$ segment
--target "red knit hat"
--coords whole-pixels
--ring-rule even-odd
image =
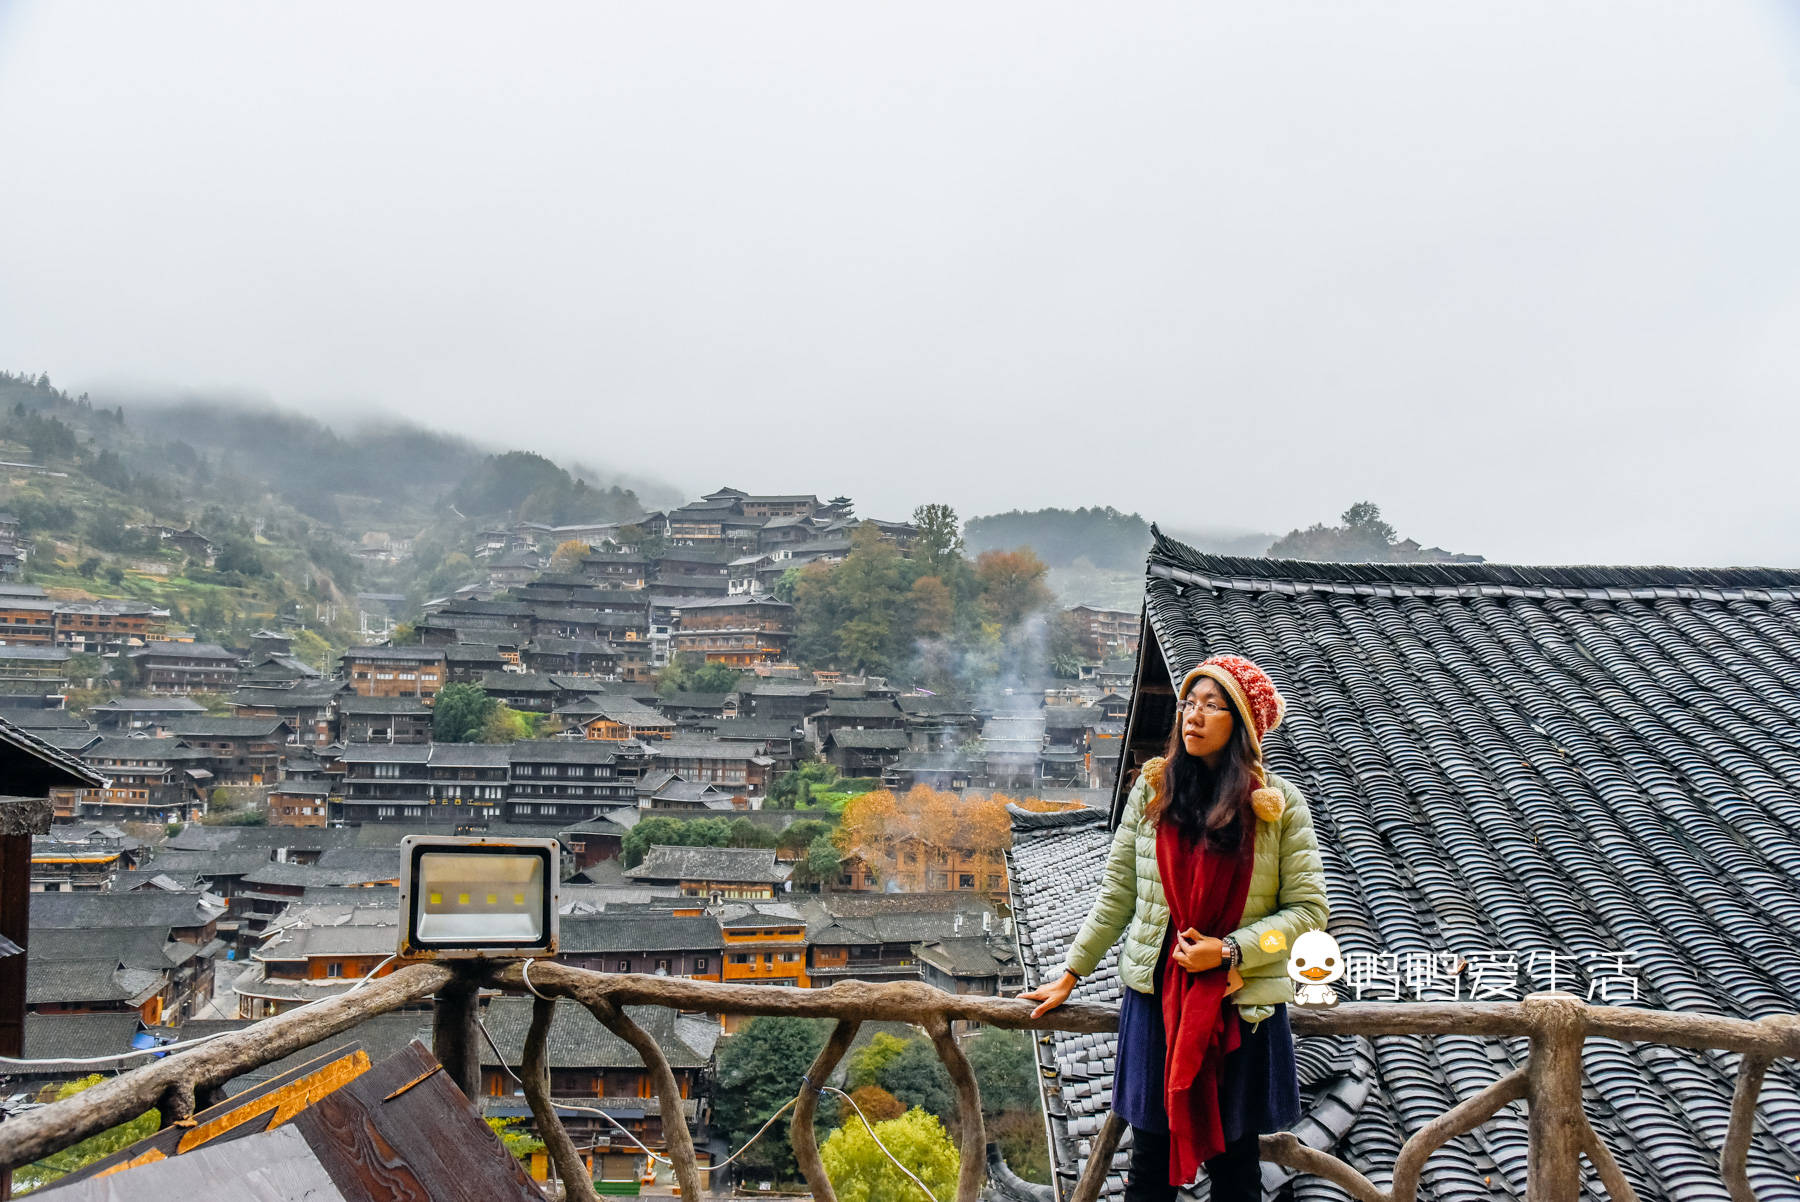
[[[1239,720],[1246,723],[1258,774],[1266,783],[1251,795],[1259,819],[1271,822],[1279,818],[1285,807],[1285,797],[1279,790],[1267,785],[1262,763],[1262,738],[1279,725],[1285,713],[1285,701],[1267,674],[1251,660],[1241,656],[1227,654],[1210,657],[1185,675],[1176,693],[1177,701],[1183,700],[1198,679],[1205,677],[1218,683],[1227,695]]]

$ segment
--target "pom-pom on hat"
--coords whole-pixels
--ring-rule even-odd
[[[1259,819],[1270,822],[1277,820],[1285,809],[1285,798],[1279,790],[1267,785],[1262,765],[1261,739],[1279,725],[1285,713],[1285,701],[1267,674],[1251,660],[1238,655],[1218,655],[1209,658],[1186,674],[1177,691],[1177,701],[1184,700],[1196,681],[1203,677],[1214,680],[1226,694],[1234,709],[1234,716],[1247,727],[1258,774],[1266,783],[1252,793],[1252,802]]]

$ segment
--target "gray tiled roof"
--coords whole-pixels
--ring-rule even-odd
[[[139,1015],[134,1011],[89,1014],[26,1014],[24,1021],[24,1058],[53,1061],[65,1056],[72,1061],[112,1052],[131,1051],[132,1040],[139,1030]],[[91,1072],[94,1066],[71,1063],[61,1064],[34,1064],[29,1071],[35,1075],[44,1075],[61,1069],[74,1078]]]
[[[121,712],[175,713],[199,714],[205,712],[205,707],[189,698],[181,697],[116,697],[92,707],[88,713]]]
[[[882,698],[878,699],[834,699],[829,704],[824,717],[834,719],[859,719],[880,718],[900,721],[905,714],[893,699]]]
[[[339,866],[271,862],[246,875],[242,880],[248,888],[267,885],[313,887],[318,886],[352,886],[399,879],[401,868],[398,856],[381,855],[378,859],[373,858]]]
[[[1091,906],[1110,839],[1105,812],[1087,810],[1044,815],[1014,813],[1014,838],[1009,858],[1017,937],[1028,986],[1034,987],[1059,973],[1069,945]],[[1044,1082],[1045,1108],[1050,1120],[1053,1166],[1066,1194],[1087,1163],[1092,1140],[1111,1105],[1111,1076],[1116,1048],[1115,1034],[1052,1032],[1049,1044],[1037,1044]],[[1116,1006],[1120,996],[1115,947],[1077,987],[1071,1001]],[[1127,1152],[1120,1150],[1102,1197],[1122,1197]]]
[[[419,697],[367,697],[351,694],[340,698],[337,705],[339,714],[343,716],[368,715],[429,715],[433,709]]]
[[[30,1004],[127,1002],[138,996],[148,982],[137,978],[152,976],[147,970],[122,969],[117,960],[106,957],[46,961],[33,958],[28,961],[25,1001]]]
[[[831,731],[828,741],[835,746],[849,750],[880,751],[904,751],[910,747],[910,737],[905,730],[875,730],[855,728],[844,728]]]
[[[513,742],[510,746],[510,762],[514,764],[565,763],[591,765],[612,763],[616,758],[615,749],[607,743],[596,740],[574,739],[548,739]]]
[[[203,716],[173,720],[167,727],[171,734],[181,738],[234,738],[273,737],[287,726],[283,719],[271,717],[256,717],[244,718]]]
[[[692,847],[657,845],[650,848],[643,862],[625,873],[626,878],[647,881],[669,880],[757,883],[779,883],[788,879],[792,867],[776,863],[774,849],[743,848]]]
[[[165,924],[139,927],[63,928],[36,929],[30,932],[28,957],[31,962],[105,959],[134,968],[163,968],[169,963],[164,950],[169,943],[169,927]]]
[[[69,928],[138,927],[148,926],[181,927],[203,926],[221,912],[219,908],[203,904],[201,893],[182,893],[144,892],[127,894],[72,892],[68,893],[33,893],[30,898],[30,923],[33,930],[50,927]]]
[[[1151,555],[1145,603],[1158,655],[1175,678],[1209,653],[1245,653],[1268,671],[1288,700],[1287,719],[1266,744],[1272,767],[1307,793],[1327,873],[1332,931],[1347,952],[1507,949],[1580,955],[1624,951],[1641,981],[1642,1007],[1756,1017],[1800,1010],[1800,883],[1800,573],[1758,569],[1564,568],[1474,564],[1319,564],[1206,556],[1159,536]],[[1589,1039],[1583,1054],[1588,1115],[1642,1199],[1725,1198],[1716,1165],[1738,1057]],[[1298,1046],[1312,1120],[1340,1132],[1333,1150],[1381,1182],[1405,1136],[1524,1060],[1524,1041],[1446,1035]],[[1022,950],[1039,972],[1053,969],[1097,882],[1105,827],[1015,827],[1014,878]],[[1421,1200],[1524,1195],[1526,1137],[1523,1113],[1511,1107],[1426,1162]],[[1748,1164],[1753,1187],[1771,1197],[1800,1197],[1800,1067],[1780,1060],[1766,1078]],[[1073,1037],[1052,1041],[1065,1073],[1053,1149],[1059,1172],[1078,1167],[1079,1127],[1100,1113],[1105,1048],[1083,1053]],[[1146,748],[1170,721],[1167,695],[1141,694],[1135,741]],[[1588,975],[1577,958],[1564,962],[1565,987],[1585,995]],[[1302,1175],[1289,1186],[1297,1198],[1341,1197]],[[1082,987],[1093,1001],[1112,984],[1109,967]],[[1528,973],[1521,989],[1545,987]]]
[[[561,953],[567,955],[606,953],[640,954],[659,951],[712,950],[723,947],[718,919],[707,914],[678,916],[666,912],[616,913],[610,910],[599,916],[568,916],[561,921],[559,933]]]

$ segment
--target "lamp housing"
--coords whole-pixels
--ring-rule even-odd
[[[420,835],[408,835],[401,840],[400,914],[401,918],[399,957],[413,960],[548,957],[557,952],[561,844],[555,839],[521,839]]]

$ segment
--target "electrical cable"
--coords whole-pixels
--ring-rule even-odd
[[[551,1100],[552,1110],[561,1109],[598,1115],[611,1123],[647,1155],[653,1159],[672,1165],[673,1161],[656,1153],[643,1144],[632,1132],[612,1116],[600,1109],[559,1102]],[[496,1059],[508,1076],[523,1088],[522,1078],[512,1069],[482,1020],[477,1019],[477,1024],[484,1038]]]
[[[875,1133],[872,1125],[849,1094],[838,1088],[828,1085],[822,1088],[838,1095],[848,1102],[864,1125],[879,1150],[912,1181],[916,1184],[931,1202],[936,1202],[935,1196],[922,1180],[903,1165],[883,1143]]]
[[[173,1054],[237,1033],[245,1028],[238,1031],[224,1031],[188,1040],[181,1040],[126,1052],[83,1058],[49,1058],[31,1059],[0,1056],[0,1066],[26,1066],[52,1064],[93,1065],[114,1063],[140,1056],[157,1056]],[[389,956],[378,964],[367,974],[342,993],[314,999],[283,1013],[284,1017],[329,1000],[349,995],[364,987],[385,967],[399,957],[395,954]]]

